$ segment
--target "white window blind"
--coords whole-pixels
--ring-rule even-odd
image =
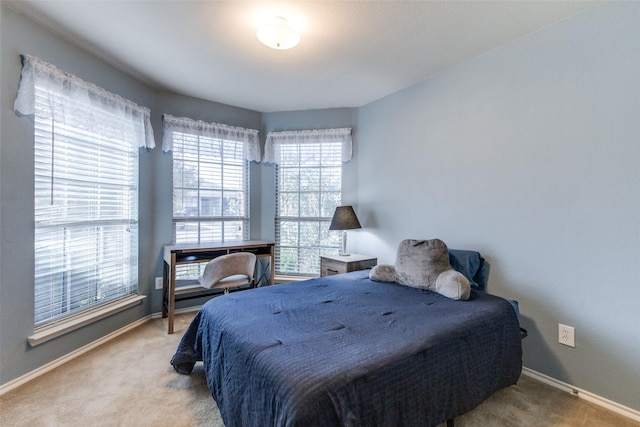
[[[25,57],[22,77],[15,107],[19,113],[34,116],[34,186],[35,326],[42,326],[137,293],[138,265],[138,146],[153,146],[153,136],[149,121],[149,111],[81,80],[35,58]]]
[[[329,225],[336,207],[342,204],[342,163],[351,158],[351,142],[350,129],[330,129],[324,130],[285,132],[273,132],[268,135],[265,148],[266,160],[276,163],[276,216],[275,221],[276,239],[275,268],[277,274],[296,275],[318,275],[320,271],[319,259],[320,255],[337,253],[341,243],[339,233],[329,231]]]
[[[173,242],[178,243],[220,242],[249,239],[249,160],[259,160],[258,131],[227,126],[164,115],[163,120],[164,138],[163,147],[171,147],[173,158]],[[184,279],[200,276],[199,265],[191,264],[179,267],[175,277]]]

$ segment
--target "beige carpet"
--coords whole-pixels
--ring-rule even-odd
[[[192,315],[181,315],[176,318],[176,334],[166,335],[166,323],[161,320],[153,320],[118,338],[0,397],[0,426],[184,426],[203,426],[224,427],[219,412],[207,388],[201,363],[197,365],[191,376],[185,376],[174,373],[169,361]],[[482,426],[561,426],[640,427],[640,423],[625,418],[529,378],[523,376],[517,385],[498,392],[473,411],[454,420],[457,427]]]

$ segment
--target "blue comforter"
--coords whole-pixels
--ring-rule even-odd
[[[521,372],[521,348],[519,327],[515,311],[506,300],[473,290],[469,301],[454,301],[435,293],[391,283],[374,282],[368,279],[368,270],[239,292],[215,298],[204,305],[187,330],[171,362],[178,372],[188,374],[197,361],[203,360],[209,388],[227,426],[328,426],[339,425],[368,426],[385,425],[432,426],[471,410],[496,391],[515,383]]]

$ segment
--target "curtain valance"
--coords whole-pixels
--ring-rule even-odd
[[[230,126],[224,124],[212,123],[181,117],[175,117],[168,114],[163,114],[163,151],[167,152],[172,150],[173,144],[174,132],[178,132],[187,133],[191,135],[203,136],[216,139],[242,142],[244,146],[244,158],[249,161],[260,162],[260,145],[258,131],[256,130]]]
[[[340,128],[336,129],[307,130],[297,131],[290,131],[272,132],[268,133],[266,140],[265,149],[264,162],[273,163],[278,163],[279,153],[279,146],[289,144],[334,143],[338,142],[342,144],[342,150],[341,154],[342,162],[347,162],[351,160],[352,156],[352,147],[351,128]]]
[[[17,96],[14,103],[14,111],[26,116],[33,116],[37,105],[39,113],[43,118],[52,118],[55,123],[64,125],[72,117],[74,125],[89,131],[95,131],[104,137],[118,139],[124,133],[134,135],[134,139],[139,147],[154,148],[155,144],[153,132],[150,121],[150,110],[83,80],[33,56],[23,55],[23,67]],[[102,113],[97,116],[95,106],[99,106]],[[36,86],[40,89],[36,98]]]

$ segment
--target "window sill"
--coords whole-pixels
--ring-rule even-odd
[[[141,303],[147,296],[141,295],[135,295],[106,305],[103,307],[78,315],[57,323],[37,329],[34,334],[27,338],[29,345],[33,347],[70,332],[125,310]]]
[[[314,278],[316,276],[299,276],[279,275],[275,275],[274,280],[274,284],[281,284],[285,283],[302,281]]]

